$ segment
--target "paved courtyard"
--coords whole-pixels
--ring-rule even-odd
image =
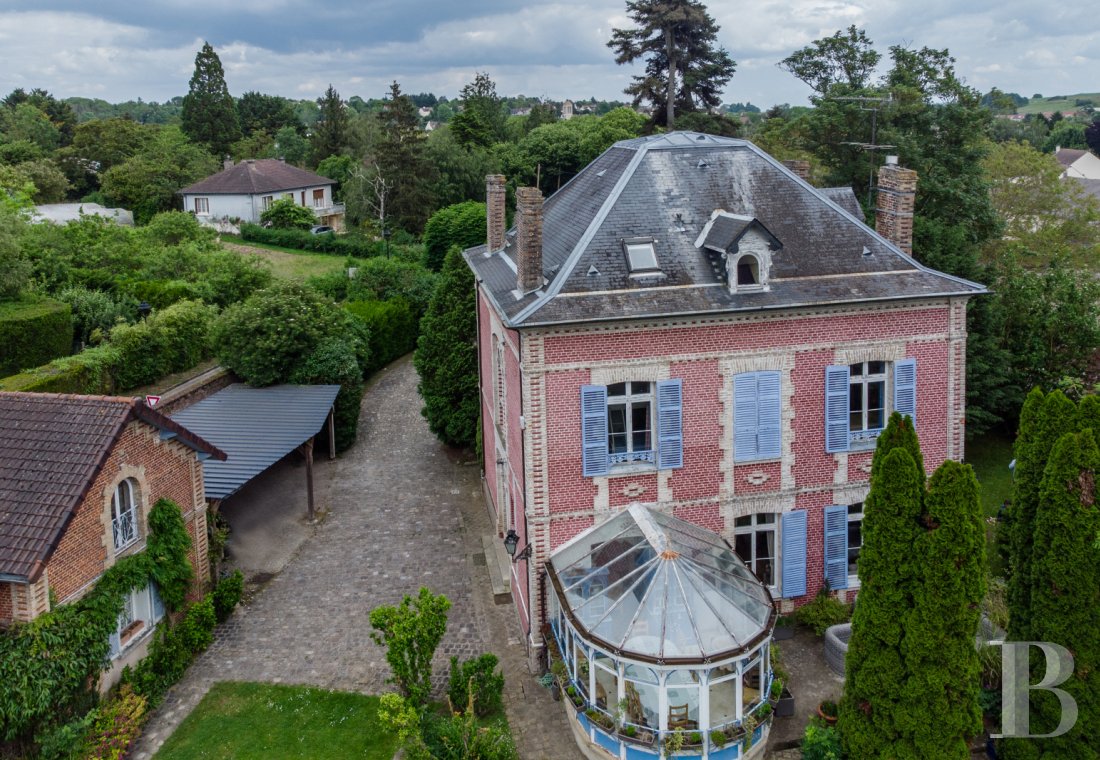
[[[424,586],[451,599],[448,630],[437,655],[436,678],[442,688],[451,654],[466,658],[489,650],[501,657],[506,678],[505,699],[512,730],[523,760],[573,760],[580,757],[560,708],[528,673],[514,607],[494,604],[480,537],[492,530],[485,507],[477,465],[458,462],[433,438],[419,412],[415,372],[408,356],[376,375],[364,397],[357,445],[336,462],[319,464],[316,491],[318,508],[328,511],[318,526],[294,525],[296,549],[284,568],[221,628],[214,644],[196,662],[150,720],[131,758],[150,758],[216,680],[242,680],[300,684],[371,693],[386,691],[388,671],[382,650],[370,640],[369,611],[378,605],[395,603]],[[254,490],[249,497],[257,508],[266,503],[300,505],[304,514],[304,478],[277,477],[265,495]]]

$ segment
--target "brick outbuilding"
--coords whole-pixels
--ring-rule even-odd
[[[723,536],[787,611],[805,603],[825,585],[844,596],[857,589],[862,512],[875,440],[893,410],[914,417],[929,473],[945,460],[963,458],[967,301],[985,287],[926,268],[909,255],[917,175],[890,162],[880,175],[879,233],[865,225],[851,189],[819,189],[748,141],[681,132],[617,143],[543,203],[537,189],[520,189],[515,229],[504,232],[503,177],[487,178],[489,243],[463,254],[476,277],[486,490],[500,536],[512,531],[531,554],[513,565],[512,592],[533,650],[546,615],[546,577],[542,566],[559,545],[635,503],[708,527]]]

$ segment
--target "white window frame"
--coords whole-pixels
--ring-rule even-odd
[[[324,188],[319,190],[315,189],[312,192],[312,202],[313,208],[322,208],[326,207]],[[318,191],[320,194],[318,197]]]
[[[855,548],[857,560],[863,544],[863,534],[862,523],[865,517],[864,508],[864,502],[858,502],[853,504],[848,505],[846,537],[846,544],[847,548],[846,563],[849,569],[848,576],[848,588],[851,589],[860,586],[858,572],[852,572],[852,564],[850,561],[852,554],[853,548],[851,544],[851,527],[853,523],[858,523],[860,527],[860,546]],[[858,508],[857,512],[852,511]]]
[[[116,553],[123,550],[137,542],[139,536],[138,505],[137,483],[131,478],[126,478],[118,483],[112,496],[111,505],[111,521],[113,545]]]
[[[891,380],[893,372],[893,362],[882,360],[873,360],[849,364],[849,443],[856,444],[875,441],[880,433],[884,430],[892,410]],[[882,426],[877,428],[868,428],[868,405],[869,387],[874,383],[882,383]],[[852,410],[853,391],[859,388],[861,410],[857,411]],[[871,363],[883,363],[882,373],[868,373]],[[855,415],[859,415],[859,430],[855,424]],[[855,374],[858,367],[860,374]]]
[[[153,597],[154,592],[152,582],[143,587],[133,589],[124,597],[124,601],[113,636],[118,643],[118,650],[112,653],[112,659],[117,659],[134,644],[141,640],[152,631],[164,614],[158,614]],[[142,622],[143,626],[134,628],[124,641],[122,637],[125,631],[138,621]]]
[[[655,249],[655,241],[651,238],[639,238],[635,239],[623,239],[622,244],[630,274],[649,274],[660,272],[660,268]]]
[[[760,575],[757,571],[757,563],[761,561],[767,561],[771,563],[770,581],[761,579],[770,589],[778,590],[780,581],[780,522],[779,517],[776,513],[766,512],[760,512],[735,518],[734,525],[734,550],[754,575],[759,579]],[[756,557],[758,533],[772,533],[772,556],[765,559]],[[747,560],[736,550],[737,542],[737,536],[750,535],[750,556]],[[749,521],[744,524],[737,524],[745,520]],[[771,519],[763,522],[759,518]]]
[[[196,197],[194,200],[194,208],[196,216],[207,216],[210,214],[209,205],[209,197]]]
[[[655,425],[656,403],[656,381],[626,381],[607,385],[607,414],[608,452],[611,466],[640,462],[656,464],[656,434]],[[647,414],[649,425],[647,432],[649,443],[648,449],[634,449],[633,411],[635,406],[648,406]],[[612,430],[612,406],[624,406],[625,430],[618,432]],[[626,439],[626,450],[616,451],[613,442],[614,437],[624,435]],[[647,392],[634,392],[635,383],[644,383],[649,386]],[[612,395],[612,387],[623,385],[625,393],[621,395]]]
[[[263,211],[270,209],[273,204],[274,200],[273,196],[269,195],[261,196],[261,207]]]

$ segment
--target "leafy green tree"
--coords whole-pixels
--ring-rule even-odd
[[[255,91],[250,91],[243,94],[236,104],[242,133],[247,137],[259,132],[265,132],[269,135],[274,135],[281,129],[289,126],[301,131],[302,127],[290,101],[282,97],[263,94]]]
[[[424,404],[422,411],[433,433],[445,443],[454,446],[473,447],[479,410],[476,337],[476,308],[473,276],[462,257],[460,249],[453,247],[445,258],[441,278],[421,323],[421,334],[413,361],[420,378],[418,389]]]
[[[401,93],[399,84],[394,80],[379,116],[381,134],[374,152],[374,159],[379,173],[388,187],[385,210],[385,224],[391,220],[399,227],[413,233],[421,231],[433,205],[431,186],[434,178],[434,169],[428,161],[425,149],[425,134],[420,128],[416,109],[411,100]]]
[[[792,54],[782,61],[779,66],[807,84],[820,96],[826,96],[835,85],[842,85],[853,91],[867,87],[881,59],[881,54],[874,50],[872,41],[868,38],[865,31],[852,25],[845,31],[838,31],[831,36],[815,40],[808,46]]]
[[[923,529],[912,552],[919,566],[918,584],[907,623],[902,648],[908,679],[901,687],[904,708],[895,715],[900,735],[898,757],[919,758],[970,758],[969,741],[981,731],[982,721],[979,703],[979,661],[974,642],[979,626],[981,603],[985,594],[985,532],[978,483],[970,466],[948,460],[932,475],[924,502]]]
[[[231,145],[241,138],[241,130],[235,103],[227,88],[221,61],[212,47],[207,41],[196,55],[194,72],[189,84],[189,94],[184,97],[181,115],[181,126],[183,131],[192,141],[202,144],[216,157],[228,156]]]
[[[696,0],[627,0],[627,13],[635,28],[614,29],[608,47],[614,49],[616,64],[630,64],[642,57],[647,60],[644,74],[635,78],[625,92],[633,97],[633,103],[649,102],[655,106],[654,123],[673,130],[677,113],[708,110],[720,106],[721,91],[734,73],[736,64],[726,51],[717,45],[718,26],[702,4]]]
[[[23,213],[6,205],[0,204],[0,301],[17,298],[24,289],[29,285],[32,266],[23,253],[21,240],[25,217]],[[6,193],[7,188],[0,187],[0,193]]]
[[[400,260],[396,258],[376,256],[359,263],[355,277],[347,285],[348,300],[371,300],[386,301],[401,299],[407,302],[419,319],[425,312],[434,293],[439,277],[418,262]]]
[[[89,120],[76,126],[71,144],[57,152],[57,159],[77,194],[81,196],[89,192],[99,189],[101,175],[114,166],[121,164],[149,147],[156,137],[157,128],[122,118]]]
[[[1100,756],[1093,738],[1100,723],[1100,629],[1095,622],[1096,611],[1100,606],[1100,548],[1096,539],[1100,530],[1100,513],[1096,501],[1096,478],[1100,471],[1100,454],[1093,431],[1062,432],[1048,457],[1039,490],[1039,507],[1035,516],[1030,598],[1028,639],[1059,644],[1072,652],[1074,668],[1073,676],[1059,686],[1077,702],[1078,718],[1068,732],[1055,738],[1003,740],[999,755],[1012,760],[1029,760],[1033,758],[1066,758],[1070,760],[1094,760]],[[1047,691],[1031,692],[1031,732],[1050,733],[1058,725],[1062,710],[1058,699]],[[1031,673],[1032,684],[1039,673]]]
[[[427,159],[435,168],[437,178],[434,184],[435,199],[442,207],[480,198],[484,194],[485,175],[499,173],[500,167],[499,162],[489,150],[478,146],[461,147],[448,125],[430,132],[425,148]]]
[[[177,209],[179,203],[178,190],[217,171],[218,163],[204,148],[189,142],[178,127],[161,127],[154,140],[140,152],[122,163],[114,166],[102,175],[102,190],[109,202],[131,210],[138,224],[144,224],[158,212]]]
[[[1100,155],[1100,117],[1096,117],[1091,124],[1088,125],[1085,130],[1085,140],[1088,147],[1095,155]]]
[[[1041,504],[1041,489],[1048,459],[1055,444],[1062,435],[1075,430],[1076,412],[1074,405],[1060,390],[1045,394],[1038,388],[1034,388],[1027,397],[1020,414],[1019,432],[1014,447],[1016,465],[1013,480],[1013,496],[1010,514],[1011,548],[1007,594],[1010,618],[1008,633],[1010,639],[1019,641],[1030,640],[1033,633],[1032,591],[1033,587],[1032,563],[1037,551],[1035,531]]]
[[[7,142],[24,141],[37,145],[43,152],[51,152],[59,147],[61,138],[60,131],[43,111],[29,103],[25,102],[13,107],[0,110],[0,131]]]
[[[316,170],[319,175],[326,177],[335,181],[334,196],[339,200],[343,199],[342,189],[344,184],[352,175],[360,164],[352,156],[340,155],[327,157],[319,163]]]
[[[70,186],[65,175],[52,160],[44,158],[30,161],[25,161],[14,166],[0,166],[0,185],[7,187],[22,187],[29,183],[34,187],[32,198],[35,203],[55,203],[64,200],[66,192]]]
[[[873,459],[870,490],[864,503],[863,544],[858,561],[860,593],[852,618],[852,634],[847,655],[844,694],[839,706],[839,725],[845,748],[850,757],[893,757],[902,735],[906,706],[902,689],[911,676],[904,657],[907,622],[922,580],[921,567],[914,551],[921,538],[920,520],[923,509],[924,475],[921,460],[911,454],[920,449],[911,419],[894,413],[878,441]]]
[[[335,447],[339,451],[343,451],[355,444],[357,425],[364,386],[363,379],[365,366],[361,368],[354,343],[360,338],[340,335],[326,338],[310,355],[295,368],[289,378],[290,382],[300,384],[339,384],[341,388],[334,404]],[[359,353],[364,354],[361,347]]]
[[[446,631],[447,615],[452,603],[443,595],[433,595],[428,588],[422,587],[416,599],[405,594],[399,606],[381,606],[371,610],[369,618],[374,632],[370,633],[373,641],[386,649],[386,658],[392,672],[390,682],[395,683],[413,706],[420,707],[426,705],[431,692],[432,661],[434,654]]]
[[[425,226],[423,240],[426,249],[425,262],[429,269],[439,271],[442,267],[446,252],[453,246],[465,249],[486,242],[486,207],[484,202],[469,201],[440,209],[431,216]]]
[[[504,138],[506,112],[503,104],[497,93],[495,84],[487,72],[477,72],[474,81],[465,85],[460,94],[461,109],[450,121],[450,129],[456,140],[464,147],[478,146],[486,148]]]
[[[294,127],[284,127],[275,134],[275,144],[274,149],[277,156],[281,157],[291,164],[298,166],[303,165],[310,152],[310,144],[305,138],[301,136]]]
[[[236,162],[248,159],[277,158],[276,139],[264,131],[256,131],[231,145],[230,154]]]
[[[319,118],[313,128],[311,142],[311,147],[314,165],[329,156],[342,154],[348,143],[349,119],[347,106],[331,83],[322,97],[316,101],[320,111]]]
[[[297,229],[308,230],[318,222],[316,216],[310,208],[299,205],[291,198],[280,198],[272,203],[270,207],[263,211],[261,215],[261,221],[279,229]]]
[[[1051,153],[1055,152],[1057,148],[1088,149],[1086,138],[1086,125],[1080,122],[1065,120],[1061,120],[1051,129],[1043,146],[1044,152]]]
[[[23,104],[33,106],[46,115],[49,121],[57,130],[59,138],[59,145],[65,147],[71,142],[78,119],[74,110],[67,100],[59,100],[42,88],[33,88],[29,94],[21,88],[17,88],[2,100],[4,104],[8,109],[14,109]]]

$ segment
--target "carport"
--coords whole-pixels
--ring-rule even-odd
[[[258,389],[238,382],[172,415],[172,419],[228,454],[225,461],[208,460],[202,463],[206,498],[216,505],[295,449],[301,450],[306,460],[308,519],[314,520],[313,459],[313,440],[327,422],[329,431],[329,458],[335,458],[333,405],[340,385],[278,385]]]

